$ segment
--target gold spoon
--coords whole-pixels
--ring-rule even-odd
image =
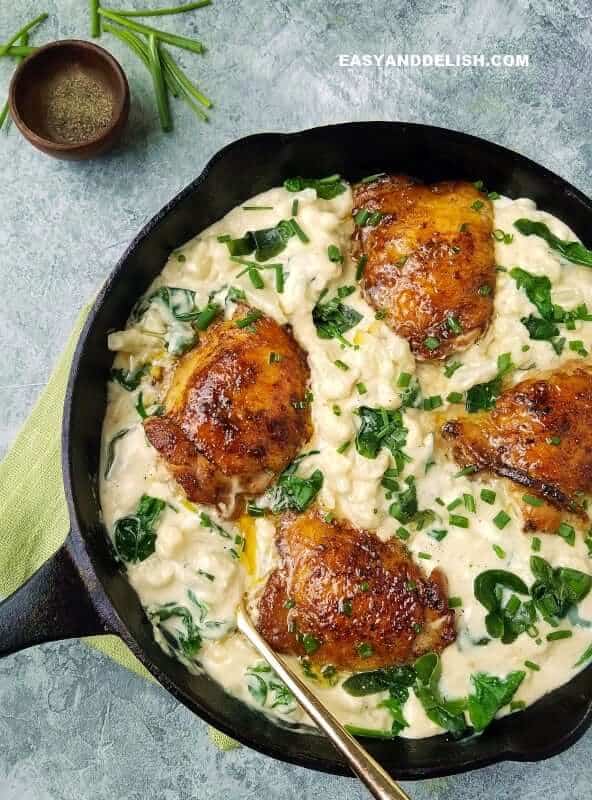
[[[237,619],[237,627],[255,648],[265,659],[290,690],[303,708],[316,724],[328,737],[337,750],[344,756],[352,770],[367,787],[373,796],[379,800],[410,800],[409,796],[402,789],[343,726],[288,665],[283,659],[274,652],[259,634],[252,623],[243,600],[238,608]]]

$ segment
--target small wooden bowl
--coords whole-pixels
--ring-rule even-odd
[[[60,40],[42,47],[23,61],[14,73],[9,90],[10,111],[15,124],[26,139],[35,147],[50,156],[67,160],[80,160],[93,158],[109,149],[120,138],[128,118],[130,102],[129,84],[120,65],[107,51],[93,43],[80,40]],[[74,142],[64,142],[51,128],[47,111],[51,87],[59,76],[66,78],[74,73],[81,74],[96,81],[111,98],[112,106],[111,120],[98,136]]]

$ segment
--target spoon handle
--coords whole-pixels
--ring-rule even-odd
[[[287,664],[284,660],[275,653],[255,629],[242,603],[238,610],[237,627],[265,659],[291,691],[300,704],[321,730],[326,734],[333,744],[343,755],[352,769],[367,787],[373,796],[379,800],[410,800],[409,796],[402,789],[386,772],[365,749],[343,726]]]

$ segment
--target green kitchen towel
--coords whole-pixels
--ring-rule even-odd
[[[69,340],[44,390],[4,460],[0,464],[0,516],[2,531],[0,539],[0,597],[5,597],[13,592],[56,551],[63,542],[68,531],[69,523],[61,476],[61,424],[65,391],[72,357],[90,305],[81,311]],[[119,638],[112,636],[101,636],[84,639],[87,644],[101,651],[126,668],[149,680],[155,680]],[[210,728],[210,738],[221,750],[228,750],[238,746],[234,740]]]

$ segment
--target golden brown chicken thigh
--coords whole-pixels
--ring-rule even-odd
[[[404,176],[386,176],[354,186],[354,217],[356,224],[353,242],[353,256],[367,258],[361,286],[369,303],[385,315],[385,320],[394,331],[409,341],[413,354],[419,359],[441,359],[472,344],[487,330],[492,314],[495,283],[494,247],[492,236],[493,213],[490,200],[469,182],[453,181],[424,185]]]
[[[310,414],[306,397],[309,380],[309,371],[304,353],[289,332],[271,319],[262,315],[250,324],[240,326],[250,311],[245,305],[237,307],[233,319],[216,321],[201,337],[199,343],[179,360],[165,402],[165,415],[149,417],[144,423],[147,438],[166,460],[175,477],[192,501],[219,505],[228,516],[236,512],[233,496],[263,491],[275,476],[289,464],[310,435]]]
[[[572,513],[586,521],[587,515],[581,504],[581,494],[592,493],[592,367],[573,360],[556,369],[525,380],[502,393],[492,411],[467,415],[444,423],[441,434],[456,461],[463,467],[472,466],[478,471],[486,471],[508,478],[533,495],[548,502],[541,506],[525,505],[526,530],[556,531],[564,512]]]
[[[455,639],[454,612],[448,609],[444,577],[435,569],[428,579],[413,561],[404,545],[394,539],[384,543],[373,534],[355,528],[345,521],[327,522],[317,509],[302,515],[285,514],[279,521],[277,539],[282,564],[270,577],[259,603],[258,629],[276,651],[309,655],[313,662],[350,670],[368,669],[411,662],[427,651],[440,651]]]

